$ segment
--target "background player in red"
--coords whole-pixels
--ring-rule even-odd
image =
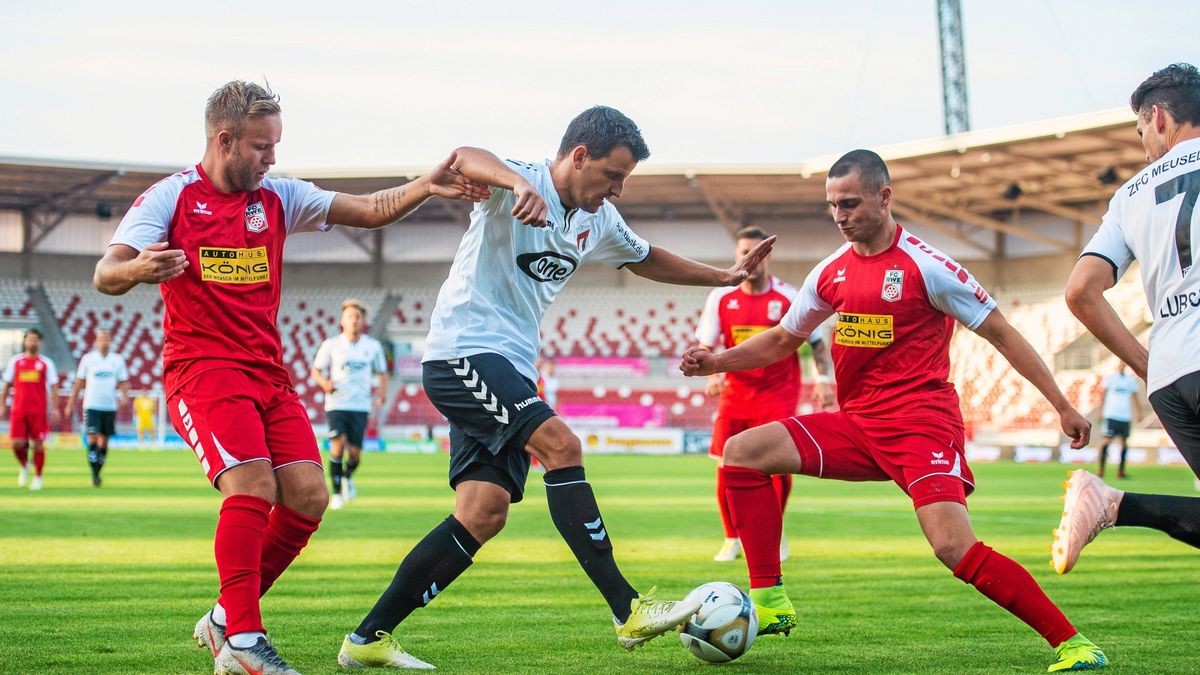
[[[195,640],[215,653],[215,673],[294,674],[264,636],[258,600],[306,545],[329,501],[312,427],[282,363],[282,346],[276,322],[280,299],[285,236],[293,232],[330,229],[334,223],[362,228],[380,228],[408,214],[432,195],[472,199],[484,199],[491,192],[449,169],[453,156],[428,175],[403,186],[359,196],[324,191],[305,181],[268,177],[283,130],[277,95],[257,84],[233,80],[212,93],[205,108],[207,143],[202,162],[155,184],[133,203],[96,268],[95,285],[104,294],[123,294],[140,283],[159,283],[164,303],[163,379],[168,410],[174,427],[191,446],[208,477],[223,496],[214,547],[222,594],[215,608],[196,623]]]
[[[827,200],[836,224],[847,242],[810,272],[792,308],[777,326],[719,355],[695,346],[686,350],[680,367],[688,376],[759,368],[795,351],[812,330],[833,313],[838,316],[832,347],[841,410],[790,418],[738,434],[726,445],[723,471],[735,526],[742,539],[762,633],[786,632],[796,625],[796,612],[783,586],[777,546],[782,519],[769,475],[789,472],[843,480],[894,480],[911,498],[921,527],[937,558],[961,579],[1032,627],[1057,651],[1050,671],[1102,668],[1108,663],[1104,654],[1073,627],[1022,566],[976,539],[966,508],[966,497],[975,487],[963,453],[963,425],[957,394],[948,379],[950,340],[956,319],[989,341],[1015,369],[1038,388],[1059,414],[1061,428],[1076,449],[1087,443],[1091,424],[1068,402],[1035,350],[1004,318],[993,301],[964,269],[899,226],[890,212],[892,191],[886,165],[876,153],[855,149],[832,165],[826,182]]]
[[[720,397],[712,435],[709,454],[719,462],[726,442],[737,433],[796,414],[801,388],[801,363],[797,353],[765,368],[709,376],[706,394]],[[797,291],[768,272],[769,257],[739,286],[714,289],[709,295],[697,326],[696,338],[700,345],[711,351],[717,346],[732,347],[777,324],[790,307]],[[818,376],[814,388],[814,398],[822,409],[832,405],[832,390],[828,385],[832,369],[828,349],[818,330],[809,339]],[[725,487],[718,470],[716,486],[717,503],[725,535],[724,543],[714,557],[715,561],[732,561],[740,555],[741,547],[732,523],[725,494]],[[741,228],[735,235],[735,260],[739,261],[769,235],[761,229],[753,226]],[[772,476],[781,511],[785,510],[793,483],[790,473]],[[787,536],[781,536],[779,547],[781,561],[788,558]]]
[[[3,383],[0,387],[0,417],[3,417],[10,388],[13,394],[13,403],[11,408],[10,433],[14,455],[21,467],[18,478],[18,487],[24,487],[29,478],[28,449],[31,441],[34,449],[33,458],[34,477],[30,485],[31,490],[42,490],[42,478],[45,461],[44,441],[48,436],[50,427],[57,424],[59,416],[57,371],[53,362],[40,353],[41,331],[30,327],[23,336],[24,352],[10,358],[3,372]],[[47,418],[47,405],[49,401],[49,424]]]

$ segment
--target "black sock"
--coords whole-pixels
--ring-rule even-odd
[[[341,458],[335,458],[331,457],[329,465],[329,471],[331,479],[332,491],[334,495],[340,494],[343,474],[343,467]]]
[[[349,460],[345,463],[343,471],[344,471],[344,477],[351,478],[354,472],[359,466],[359,461]]]
[[[376,631],[393,632],[398,624],[416,609],[426,605],[472,564],[473,557],[481,546],[453,516],[449,516],[422,539],[407,555],[399,566],[390,584],[356,630],[356,634],[370,642],[377,641]]]
[[[544,476],[549,510],[554,524],[584,570],[608,603],[614,616],[622,623],[629,617],[631,601],[637,597],[637,591],[625,580],[615,561],[611,543],[602,520],[592,489],[586,481],[583,466],[575,466],[548,471]]]
[[[1200,548],[1200,498],[1164,495],[1130,493],[1126,492],[1121,502],[1116,519],[1116,526],[1134,526],[1151,528],[1165,532],[1170,536],[1191,546]]]
[[[98,477],[106,462],[107,454],[107,446],[97,447],[97,454],[96,465],[94,469],[94,473]]]
[[[99,473],[99,455],[97,443],[93,442],[88,444],[87,449],[87,457],[93,478],[97,477]]]
[[[1126,464],[1128,449],[1127,445],[1122,445],[1121,449],[1119,471],[1118,476],[1123,477],[1126,470]]]

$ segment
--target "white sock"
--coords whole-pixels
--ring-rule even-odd
[[[254,632],[245,632],[236,634],[228,637],[228,641],[234,649],[245,649],[254,646],[257,642],[259,638],[265,638],[265,633],[256,631]]]
[[[223,626],[227,625],[226,614],[225,608],[218,602],[215,605],[212,611],[212,618],[215,623]]]

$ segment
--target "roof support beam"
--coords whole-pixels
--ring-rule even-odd
[[[736,236],[736,231],[749,224],[746,219],[744,213],[734,213],[735,209],[714,196],[707,188],[703,178],[697,177],[692,179],[695,183],[696,188],[720,223],[725,227],[731,238]]]
[[[31,252],[65,220],[73,203],[88,196],[100,187],[108,183],[123,173],[121,170],[102,173],[61,193],[49,196],[30,211],[29,221],[32,226],[31,235],[24,240],[25,251]],[[39,208],[47,213],[44,216],[38,213]]]
[[[892,212],[904,220],[927,228],[967,246],[975,249],[991,257],[995,256],[995,251],[963,235],[947,225],[927,217],[914,208],[898,202],[893,199],[891,206]]]
[[[975,225],[999,232],[1024,238],[1050,246],[1060,251],[1068,252],[1073,250],[1069,244],[1047,236],[1019,225],[1013,225],[988,216],[970,211],[964,208],[956,208],[938,203],[932,200],[925,200],[923,204],[923,210],[933,214]]]

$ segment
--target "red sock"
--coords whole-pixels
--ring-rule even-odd
[[[772,476],[772,482],[779,502],[781,513],[785,511],[786,507],[793,485],[793,476],[790,474],[778,474]]]
[[[23,443],[19,445],[14,444],[13,448],[13,452],[17,461],[23,469],[25,467],[28,461],[28,445]]]
[[[973,585],[979,592],[1023,621],[1041,635],[1053,648],[1075,635],[1077,631],[1065,616],[1047,596],[1027,570],[1006,556],[977,541],[968,551],[953,571],[954,575],[966,583]]]
[[[724,475],[727,496],[735,528],[740,538],[745,556],[752,589],[772,586],[777,583],[781,575],[779,544],[782,531],[782,516],[778,499],[769,476],[755,469],[725,465],[719,469]]]
[[[216,530],[214,548],[221,592],[219,602],[227,611],[227,634],[232,635],[245,632],[263,631],[259,603],[263,541],[271,505],[267,500],[252,495],[236,494],[225,498],[222,504]]]
[[[716,496],[720,517],[726,538],[734,538],[738,536],[733,525],[729,504],[726,492],[726,482],[720,466],[718,466],[716,482]]]
[[[45,463],[45,452],[43,448],[35,446],[33,458],[35,474],[38,478],[42,476]]]
[[[297,512],[281,504],[276,504],[270,514],[266,530],[263,535],[261,567],[260,596],[265,594],[277,579],[299,554],[320,524],[320,520],[311,518]]]

